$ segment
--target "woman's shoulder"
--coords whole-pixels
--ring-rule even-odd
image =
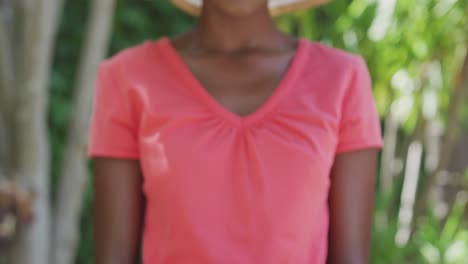
[[[140,43],[123,49],[104,60],[101,64],[106,64],[110,66],[119,67],[119,68],[123,66],[127,69],[141,69],[141,67],[145,67],[149,66],[153,67],[155,66],[155,62],[159,61],[158,57],[160,52],[157,51],[161,45],[167,38],[163,37],[156,40],[145,40]]]
[[[340,49],[336,48],[324,43],[312,41],[305,39],[301,39],[307,47],[308,64],[315,64],[320,65],[320,68],[339,72],[344,71],[354,70],[358,67],[362,67],[363,61],[362,56]]]

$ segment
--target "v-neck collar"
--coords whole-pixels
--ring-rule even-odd
[[[207,90],[192,72],[173,45],[168,37],[162,37],[157,43],[162,53],[166,58],[173,69],[184,82],[188,86],[197,94],[198,94],[205,104],[222,117],[232,122],[237,125],[246,125],[251,124],[260,119],[271,110],[280,100],[294,85],[295,81],[300,73],[306,59],[305,53],[307,44],[305,39],[299,38],[295,53],[280,81],[268,98],[257,108],[252,112],[246,115],[240,115],[227,108],[211,95]]]

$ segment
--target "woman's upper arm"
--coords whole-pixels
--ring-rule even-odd
[[[138,115],[133,106],[129,93],[129,89],[121,74],[119,59],[110,59],[100,64],[97,75],[93,112],[90,123],[88,155],[94,159],[94,212],[93,216],[94,226],[94,252],[96,264],[124,264],[136,263],[139,250],[141,227],[143,211],[142,176],[139,163],[138,136]]]
[[[132,264],[137,262],[141,235],[144,206],[144,200],[141,187],[142,183],[141,171],[138,160],[124,159],[100,158],[94,158],[94,205],[93,209],[94,245],[95,264]]]
[[[365,62],[361,57],[357,57],[351,75],[350,81],[344,91],[341,104],[341,113],[335,159],[330,174],[331,186],[329,197],[330,226],[329,237],[329,251],[328,264],[352,264],[357,263],[362,264],[369,263],[371,231],[374,201],[375,181],[377,165],[377,154],[382,145],[382,139],[379,119],[372,93],[372,82]]]
[[[329,205],[330,219],[328,264],[364,264],[369,263],[370,251],[370,245],[374,204],[375,176],[377,164],[377,149],[367,149],[365,150],[355,151],[338,154],[335,159],[331,172],[331,187],[329,195]]]

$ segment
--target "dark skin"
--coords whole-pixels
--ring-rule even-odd
[[[94,182],[95,194],[93,212],[93,222],[94,264],[124,264],[137,263],[141,233],[144,208],[144,200],[141,188],[142,184],[142,178],[138,160],[108,159],[110,158],[96,158],[94,172],[95,173]]]
[[[237,115],[244,116],[254,111],[267,100],[283,76],[295,51],[297,40],[281,33],[277,30],[268,12],[266,0],[205,0],[203,12],[198,25],[192,32],[173,40],[173,45],[199,81],[218,102]],[[95,158],[95,168],[94,235],[95,264],[132,264],[137,263],[143,223],[144,207],[144,199],[142,191],[142,176],[138,160]],[[369,264],[371,230],[374,201],[374,193],[377,149],[366,149],[336,155],[331,174],[331,188],[329,196],[330,223],[328,264]],[[223,68],[222,74],[212,75],[213,69]]]

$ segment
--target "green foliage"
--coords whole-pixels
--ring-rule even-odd
[[[135,45],[149,39],[156,39],[162,36],[174,36],[182,33],[190,28],[194,24],[195,20],[182,12],[177,10],[167,1],[125,1],[121,0],[118,5],[115,17],[114,31],[112,39],[111,49],[111,53],[117,52],[127,47]]]
[[[401,263],[422,264],[465,264],[468,259],[468,230],[462,225],[464,209],[467,205],[466,196],[460,195],[457,199],[451,212],[441,226],[441,221],[434,212],[427,217],[419,225],[417,230],[408,244],[401,246],[395,242],[397,231],[396,217],[390,219],[393,220],[386,225],[379,224],[386,210],[377,203],[376,218],[376,222],[373,234],[372,263],[375,264]]]

